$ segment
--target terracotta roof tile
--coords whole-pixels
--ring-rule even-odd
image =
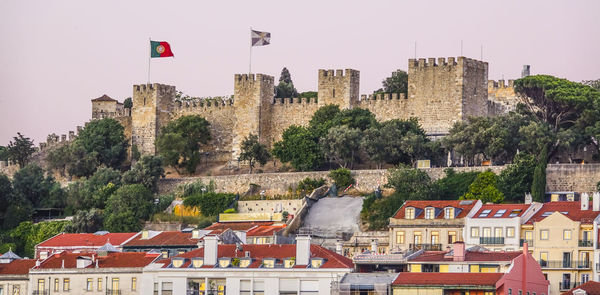
[[[520,251],[500,251],[502,252],[492,251],[481,252],[473,251],[466,251],[465,260],[466,262],[487,261],[511,261],[523,253]],[[447,251],[425,251],[420,255],[410,260],[410,261],[421,262],[436,262],[453,261],[453,256],[446,256]]]
[[[438,285],[469,286],[490,286],[495,288],[496,282],[505,274],[501,273],[419,273],[401,272],[392,284],[394,285],[407,286]]]
[[[472,217],[475,218],[507,218],[518,217],[522,216],[525,211],[532,205],[530,204],[484,204],[480,210]],[[491,210],[486,216],[480,216],[484,210]],[[519,211],[515,211],[515,215],[511,217],[510,215],[513,210],[521,210]],[[504,210],[504,213],[497,211]]]
[[[578,286],[566,292],[562,293],[562,295],[572,295],[574,290],[581,289],[585,290],[589,295],[600,295],[600,282],[593,281],[589,281],[586,283]]]
[[[0,275],[20,275],[27,274],[31,268],[35,266],[35,259],[18,259],[6,264],[0,264]]]
[[[192,238],[192,232],[170,231],[161,232],[155,236],[148,239],[143,239],[141,234],[132,239],[124,245],[124,247],[139,246],[193,246],[197,245],[199,239]]]
[[[417,209],[421,209],[420,212],[416,212],[415,219],[424,219],[424,214],[423,210],[427,207],[433,207],[442,211],[434,218],[439,219],[445,219],[445,213],[443,209],[447,207],[452,207],[457,208],[462,210],[453,218],[462,218],[466,217],[475,204],[476,204],[477,200],[455,200],[443,201],[439,200],[419,201],[414,200],[410,201],[406,201],[400,209],[396,213],[393,218],[400,219],[405,219],[405,208],[409,207],[413,207]]]
[[[252,236],[272,236],[277,232],[285,228],[287,226],[285,225],[268,225],[270,226],[265,225],[261,225],[253,228],[247,231],[246,234],[247,237]]]
[[[114,99],[105,94],[100,97],[90,100],[93,101],[118,101]]]
[[[62,233],[39,244],[38,247],[70,247],[83,246],[100,247],[109,242],[113,245],[119,245],[138,233],[110,233],[103,235],[98,235],[91,233]]]
[[[250,256],[254,260],[248,268],[257,268],[261,266],[263,258],[275,258],[279,260],[296,256],[296,245],[292,244],[278,245],[256,245],[247,244],[241,245],[242,251],[236,251],[236,245],[218,245],[218,258],[229,257],[245,257],[245,252],[249,250]],[[318,245],[311,244],[311,258],[324,258],[325,262],[320,268],[353,268],[353,264],[352,260],[348,258],[326,249]],[[182,257],[190,259],[196,257],[204,257],[204,248],[199,248],[174,257]],[[170,263],[172,258],[157,261],[157,263],[164,263],[163,267],[167,267]],[[188,267],[191,261],[187,260],[182,267]],[[297,266],[297,268],[306,268],[306,266]],[[214,266],[204,266],[204,268],[211,268]]]
[[[274,222],[268,221],[264,222],[219,222],[212,224],[212,225],[205,228],[207,230],[219,230],[230,229],[234,231],[247,231],[256,226],[261,225],[270,225],[274,224]]]
[[[584,224],[592,224],[594,219],[600,214],[600,212],[592,210],[592,203],[590,202],[589,206],[589,210],[581,210],[581,205],[580,201],[560,201],[558,202],[552,202],[544,203],[540,210],[530,218],[527,222],[527,224],[533,224],[534,222],[538,222],[546,218],[548,213],[544,216],[544,212],[556,212],[554,211],[563,212],[565,216],[574,221],[578,221]]]
[[[118,253],[110,253],[106,256],[99,256],[95,253],[94,258],[97,259],[99,268],[137,267],[143,267],[149,264],[157,258],[161,254],[150,254],[143,252],[120,252]],[[64,252],[62,253],[55,254],[43,261],[36,269],[49,269],[62,268],[64,260],[64,268],[77,268],[77,257],[92,257],[92,253],[85,254]],[[95,268],[95,262],[87,267],[90,268]]]

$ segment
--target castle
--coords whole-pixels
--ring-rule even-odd
[[[511,111],[517,103],[512,81],[488,81],[488,63],[464,57],[450,58],[408,59],[408,95],[396,94],[359,95],[360,72],[352,69],[340,70],[318,70],[318,98],[274,98],[274,77],[263,74],[235,74],[234,79],[234,94],[232,98],[177,100],[175,86],[156,84],[133,85],[133,107],[130,111],[117,101],[105,95],[92,101],[92,120],[107,117],[116,118],[125,128],[126,135],[142,154],[156,154],[155,142],[161,128],[170,121],[184,115],[200,115],[211,123],[212,142],[204,147],[203,151],[208,157],[207,161],[227,161],[237,159],[243,139],[250,134],[257,134],[261,142],[270,146],[276,141],[281,139],[282,132],[291,125],[307,125],[313,114],[318,108],[333,103],[343,108],[362,108],[370,110],[379,120],[418,118],[421,125],[430,136],[444,136],[454,124],[472,116],[493,116]]]

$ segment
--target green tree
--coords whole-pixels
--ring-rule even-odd
[[[164,163],[173,167],[179,172],[178,168],[185,168],[188,173],[195,173],[196,167],[200,161],[200,149],[201,145],[207,144],[211,138],[211,134],[209,129],[210,123],[202,117],[195,115],[189,115],[183,116],[175,120],[168,123],[161,131],[156,144],[160,155],[163,156]]]
[[[13,191],[12,184],[9,178],[4,174],[0,174],[0,224],[4,224],[4,222],[6,210],[10,203],[12,199],[12,195]]]
[[[298,93],[294,86],[292,81],[291,76],[287,68],[284,67],[282,70],[279,81],[279,83],[275,88],[275,97],[278,98],[288,98],[297,97]]]
[[[104,228],[111,232],[126,232],[139,231],[142,227],[142,221],[148,219],[153,210],[153,205],[154,199],[150,190],[140,184],[134,184],[130,185],[124,185],[114,192],[107,201],[106,208],[104,212],[105,219],[104,224]]]
[[[498,180],[496,175],[489,170],[478,174],[475,180],[470,184],[469,189],[460,199],[476,199],[480,200],[484,203],[492,202],[493,203],[502,203],[504,200],[504,196],[501,191],[498,190],[497,185]]]
[[[111,168],[103,168],[98,169],[94,174],[87,179],[81,179],[75,182],[70,183],[66,190],[66,196],[68,207],[75,210],[87,210],[93,208],[97,208],[101,209],[105,208],[108,199],[121,185],[121,175],[118,171]]]
[[[319,138],[327,134],[328,130],[335,125],[334,119],[338,116],[341,111],[338,105],[328,104],[317,109],[313,114],[309,123],[309,129]]]
[[[355,180],[352,175],[350,170],[345,168],[337,168],[339,169],[331,170],[328,175],[333,181],[339,189],[344,189],[355,183]]]
[[[224,212],[235,200],[235,195],[226,193],[205,192],[200,192],[185,198],[183,204],[189,207],[196,207],[200,209],[201,213],[205,216],[216,216],[219,214]]]
[[[376,119],[374,114],[367,109],[357,108],[353,108],[351,109],[345,109],[339,112],[333,119],[332,126],[338,126],[343,125],[363,131],[371,127],[378,126],[378,123]]]
[[[498,180],[498,188],[504,195],[506,200],[513,202],[523,202],[524,196],[527,193],[531,191],[533,176],[536,165],[536,161],[533,155],[526,153],[518,153],[515,157],[511,165],[508,165],[500,174]]]
[[[35,245],[40,243],[49,238],[63,232],[65,228],[69,223],[68,221],[62,221],[42,222],[34,224],[30,221],[26,221],[21,223],[9,233],[17,248],[13,250],[22,256],[34,257],[34,249]]]
[[[127,108],[131,110],[133,105],[132,101],[132,97],[128,97],[124,100],[123,107],[126,108]]]
[[[60,187],[56,188],[57,184],[51,176],[45,177],[42,169],[38,166],[34,164],[29,164],[16,172],[13,178],[13,186],[14,190],[13,194],[18,203],[25,202],[36,208],[45,205],[57,205],[51,200],[55,198],[56,194],[60,194],[61,192],[57,191]]]
[[[408,86],[408,75],[405,71],[398,69],[397,71],[393,72],[391,76],[387,78],[382,81],[383,88],[375,92],[396,93],[403,93],[407,96]]]
[[[132,169],[122,174],[122,180],[124,184],[141,184],[155,193],[158,192],[158,180],[164,176],[164,170],[162,165],[163,161],[160,156],[143,156],[134,166]]]
[[[7,161],[9,158],[9,152],[8,148],[4,146],[0,146],[0,161]]]
[[[396,193],[402,194],[405,199],[430,199],[435,197],[427,194],[431,187],[431,180],[427,173],[419,169],[415,169],[405,165],[400,165],[396,168],[388,169],[388,179],[385,187],[394,189]]]
[[[544,147],[541,152],[538,156],[536,160],[537,160],[537,164],[534,171],[531,188],[531,192],[533,200],[537,202],[543,202],[545,198],[546,186],[546,169],[548,154],[548,148]]]
[[[59,172],[62,177],[66,176],[67,166],[70,162],[72,157],[69,145],[62,145],[51,149],[48,153],[46,157],[46,161],[48,165],[48,170]]]
[[[358,158],[359,149],[360,147],[361,131],[357,129],[346,127],[348,126],[339,126],[329,129],[327,135],[321,138],[320,142],[325,155],[343,168],[348,168],[352,169],[354,161]]]
[[[319,144],[318,139],[309,129],[299,126],[293,125],[284,130],[282,136],[282,140],[275,143],[272,150],[273,155],[283,162],[289,162],[297,170],[304,171],[317,169],[323,165],[324,158],[323,153]]]
[[[35,151],[34,145],[32,140],[28,137],[24,137],[21,133],[17,133],[17,136],[13,137],[13,141],[10,142],[8,146],[8,159],[9,159],[19,164],[20,167],[24,167],[28,163],[31,156]]]
[[[92,233],[100,230],[103,228],[103,224],[104,218],[100,209],[93,208],[88,211],[84,210],[78,211],[74,216],[72,221],[65,229],[66,232],[77,233]]]
[[[94,151],[90,153],[86,152],[86,149],[82,145],[82,144],[76,141],[72,143],[68,146],[68,151],[70,156],[70,160],[66,163],[66,169],[69,175],[80,177],[89,176],[93,174],[96,170],[99,164],[97,158],[98,160],[98,152]]]
[[[468,164],[469,163],[474,164],[475,156],[480,154],[484,154],[489,139],[487,136],[486,132],[491,126],[491,119],[484,117],[470,117],[465,121],[455,123],[449,132],[449,134],[442,139],[443,144],[466,158]]]
[[[124,128],[117,120],[110,118],[104,118],[106,119],[94,120],[87,124],[83,130],[79,134],[75,140],[76,144],[82,146],[87,155],[95,155],[98,163],[114,168],[119,168],[126,158],[127,148],[128,144],[124,134]]]
[[[471,184],[478,176],[479,172],[456,172],[453,168],[448,168],[444,170],[445,176],[435,182],[438,188],[439,194],[440,199],[447,200],[456,200],[460,197],[467,193]]]
[[[248,161],[250,168],[250,173],[251,173],[257,161],[261,166],[264,166],[270,158],[271,156],[266,146],[258,141],[258,136],[254,134],[250,134],[249,136],[245,137],[241,144],[241,153],[239,159],[242,161]]]

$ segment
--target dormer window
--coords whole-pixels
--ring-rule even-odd
[[[264,258],[263,261],[262,266],[265,268],[274,268],[275,266],[275,258]]]
[[[245,257],[247,258],[240,258],[239,261],[239,267],[241,268],[245,268],[249,267],[249,266],[252,262],[252,258]]]
[[[149,237],[149,231],[147,230],[143,230],[142,232],[141,239],[148,239]]]
[[[284,259],[284,268],[293,268],[291,267],[295,266],[295,257],[292,257]]]
[[[220,258],[219,257],[218,262],[219,267],[224,268],[226,268],[230,266],[231,264],[231,258]]]
[[[444,209],[444,213],[445,219],[454,219],[455,215],[455,211],[453,207],[447,207]]]
[[[173,258],[172,262],[172,266],[175,268],[180,268],[183,264],[185,261],[185,259],[183,258]]]
[[[204,265],[203,261],[204,262],[203,258],[195,257],[196,258],[192,258],[192,266],[195,268],[199,268],[203,266]]]
[[[434,219],[435,215],[435,209],[431,207],[427,207],[429,208],[425,208],[425,219]]]
[[[193,231],[192,229],[192,238],[195,239],[199,239],[200,237],[199,231],[198,229],[194,229]]]
[[[415,208],[411,207],[407,207],[405,210],[405,219],[415,219]]]
[[[320,258],[311,258],[310,264],[311,266],[311,268],[319,268],[324,264],[324,260],[326,259]]]

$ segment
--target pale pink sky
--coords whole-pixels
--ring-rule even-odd
[[[360,92],[366,94],[380,87],[381,81],[396,69],[407,69],[407,59],[414,57],[414,45],[417,41],[417,58],[460,56],[460,41],[463,40],[463,55],[478,59],[483,44],[483,59],[489,63],[489,79],[518,78],[523,64],[532,65],[532,74],[546,73],[577,81],[600,78],[600,1],[485,1],[481,0],[467,1],[280,1],[52,1],[2,0],[0,4],[0,145],[6,145],[18,131],[34,139],[36,145],[51,133],[64,134],[91,118],[91,99],[106,94],[121,101],[132,94],[132,85],[147,82],[149,39],[169,41],[177,58],[153,59],[151,81],[170,84],[193,96],[229,95],[233,93],[233,74],[248,72],[249,28],[272,32],[272,45],[253,49],[253,71],[273,75],[278,79],[281,67],[288,67],[298,91],[317,90],[317,69],[322,68],[353,68],[361,71]]]

